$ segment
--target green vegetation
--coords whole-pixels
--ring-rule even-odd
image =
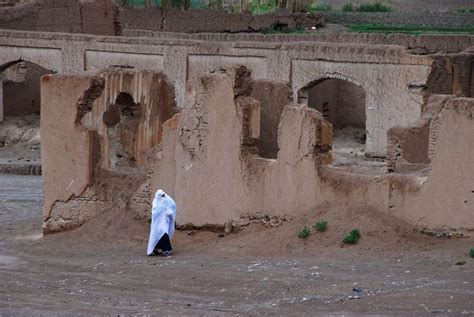
[[[470,6],[472,7],[462,7],[457,9],[456,11],[459,13],[474,13],[474,6]]]
[[[352,229],[349,234],[344,237],[343,242],[347,244],[356,244],[358,241],[360,237],[360,231],[357,229]]]
[[[208,3],[200,0],[191,0],[190,3],[190,7],[193,9],[207,9],[209,8]]]
[[[348,2],[344,4],[341,9],[344,12],[351,12],[355,11],[355,6],[350,2]]]
[[[298,233],[298,237],[301,238],[305,238],[309,237],[311,233],[309,228],[307,226],[303,226],[305,227],[300,231]]]
[[[397,33],[412,34],[416,35],[421,34],[474,34],[474,26],[470,26],[454,28],[450,27],[437,27],[423,26],[401,25],[368,24],[353,24],[348,26],[348,32],[371,33]]]
[[[332,11],[332,5],[324,3],[312,3],[309,8],[309,12],[324,11]]]
[[[469,252],[470,257],[474,258],[474,248],[471,248]]]
[[[251,12],[253,15],[264,14],[269,13],[275,11],[276,7],[276,5],[275,1],[270,0],[264,1],[256,0],[252,0],[249,8]]]
[[[322,220],[318,222],[314,225],[313,226],[314,229],[319,232],[323,232],[327,230],[327,228],[328,222],[324,220]]]
[[[389,12],[393,11],[393,8],[387,4],[382,3],[378,2],[374,2],[376,3],[366,3],[359,5],[356,9],[356,11],[361,12]]]

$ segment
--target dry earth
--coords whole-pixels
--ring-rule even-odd
[[[203,315],[343,315],[356,316],[369,314],[392,315],[474,315],[474,260],[467,255],[469,248],[474,246],[474,238],[439,239],[421,234],[406,223],[360,206],[325,206],[309,213],[290,215],[294,218],[276,227],[266,227],[253,221],[238,232],[222,237],[218,233],[188,230],[178,231],[174,239],[175,255],[170,258],[145,256],[148,225],[123,212],[110,211],[75,231],[41,237],[41,177],[0,175],[0,316],[47,316],[112,314]],[[327,232],[313,234],[305,240],[295,237],[298,230],[323,218],[330,222]],[[363,236],[357,245],[343,246],[340,242],[344,234],[352,228],[359,228]]]

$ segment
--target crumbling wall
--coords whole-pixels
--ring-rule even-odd
[[[43,91],[41,124],[42,142],[42,157],[49,161],[43,164],[43,176],[45,181],[44,232],[52,232],[74,228],[106,210],[117,210],[127,208],[138,215],[144,215],[143,209],[148,209],[150,191],[149,186],[156,149],[161,141],[162,123],[172,117],[175,109],[173,88],[162,74],[149,72],[125,72],[108,70],[97,74],[70,76],[44,76],[42,86]],[[56,153],[64,153],[60,159]],[[57,183],[56,178],[62,178]]]
[[[428,167],[434,153],[434,144],[436,144],[437,132],[437,123],[432,121],[444,107],[447,101],[450,97],[446,95],[431,95],[424,106],[421,118],[411,125],[399,126],[389,129],[387,137],[388,138],[387,155],[389,166],[389,171],[394,172],[420,171]]]
[[[442,110],[432,118],[431,129],[435,130],[435,137],[431,137],[431,170],[427,177],[417,179],[417,190],[411,190],[408,184],[398,184],[392,187],[392,213],[410,222],[422,227],[439,227],[446,226],[455,228],[474,229],[474,221],[472,215],[474,208],[474,179],[471,175],[474,169],[474,99],[450,97],[444,96],[445,102]]]
[[[321,14],[291,14],[289,11],[283,10],[261,15],[253,15],[249,12],[239,13],[232,13],[222,10],[190,10],[184,11],[175,9],[165,10],[157,8],[135,8],[125,7],[120,9],[118,16],[118,21],[123,34],[130,30],[143,30],[186,33],[220,33],[259,32],[273,30],[294,29],[304,27],[320,27],[326,25]]]
[[[415,225],[437,227],[474,228],[472,220],[474,184],[472,178],[467,176],[474,167],[474,111],[474,99],[432,95],[420,119],[412,126],[389,130],[401,156],[395,158],[395,168],[403,172],[380,175],[361,175],[332,166],[332,126],[321,113],[304,105],[289,103],[282,110],[278,127],[278,155],[272,159],[262,157],[258,148],[262,129],[261,102],[252,96],[254,89],[263,83],[252,79],[250,70],[244,67],[230,67],[205,74],[189,87],[186,107],[178,114],[174,114],[172,88],[163,76],[146,72],[116,71],[100,75],[58,76],[46,75],[42,81],[45,92],[43,104],[42,128],[45,189],[45,233],[75,228],[105,210],[125,209],[140,218],[148,218],[152,193],[161,187],[174,197],[178,206],[178,223],[195,225],[222,224],[247,212],[264,212],[275,215],[310,213],[319,206],[329,204],[358,204],[400,217]],[[418,164],[429,166],[425,174],[409,173],[410,169],[402,170],[403,165]],[[127,116],[139,116],[139,124],[130,129]],[[125,136],[120,131],[121,123],[127,123]],[[280,105],[288,96],[282,93],[277,101]]]
[[[474,54],[471,52],[464,52],[459,54],[453,54],[434,56],[432,70],[426,84],[426,92],[433,94],[460,94],[466,97],[474,97],[472,94],[474,91],[474,82],[472,81],[474,70]]]
[[[258,147],[260,156],[267,158],[277,158],[277,154],[279,150],[278,145],[278,128],[280,120],[284,107],[292,101],[292,91],[288,83],[282,82],[278,82],[267,80],[253,80],[252,89],[250,96],[260,102],[260,135]]]
[[[169,190],[180,207],[178,222],[199,225],[220,223],[238,218],[240,214],[254,210],[266,210],[274,214],[282,215],[292,208],[308,209],[314,204],[317,198],[314,193],[317,182],[317,167],[323,162],[327,164],[331,161],[331,127],[319,113],[302,105],[288,105],[281,113],[281,118],[278,128],[278,155],[276,159],[265,159],[260,156],[258,147],[262,129],[261,103],[253,97],[256,87],[269,87],[268,83],[253,81],[247,69],[238,66],[203,76],[192,88],[189,104],[181,112],[178,126],[172,124],[166,133],[176,138],[176,145],[163,153],[163,159],[154,175],[156,184]],[[271,96],[279,105],[288,100],[288,91]],[[174,163],[176,167],[175,177],[160,177],[161,174],[169,175],[169,169]]]

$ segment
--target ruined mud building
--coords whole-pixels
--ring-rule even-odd
[[[417,226],[474,229],[474,61],[474,35],[421,36],[358,34],[312,35],[202,34],[194,35],[132,31],[145,37],[103,36],[3,30],[0,34],[1,63],[20,57],[59,74],[41,77],[41,133],[45,198],[44,211],[44,231],[51,232],[74,228],[109,209],[125,209],[141,218],[148,217],[152,193],[159,187],[173,195],[179,207],[178,223],[222,224],[246,212],[263,212],[274,215],[305,213],[330,204],[358,204],[397,216]]]

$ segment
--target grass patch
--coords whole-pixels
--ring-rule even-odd
[[[474,248],[471,248],[469,252],[470,257],[473,258],[474,258]]]
[[[309,237],[311,233],[309,228],[307,226],[303,226],[305,227],[300,231],[298,233],[298,237],[301,238],[305,238]]]
[[[415,34],[413,35],[424,34],[474,34],[474,26],[469,26],[457,28],[449,27],[439,27],[421,26],[399,25],[372,24],[371,24],[353,24],[348,26],[348,32],[369,33],[385,33],[387,34],[394,33]]]
[[[355,11],[356,7],[350,2],[348,2],[344,4],[341,9],[344,12],[351,12]]]
[[[318,222],[314,225],[313,226],[314,229],[319,232],[323,232],[327,230],[327,228],[328,222],[324,220],[322,220]]]
[[[356,11],[361,12],[390,12],[394,11],[392,7],[390,5],[378,2],[374,2],[376,3],[368,3],[360,4],[360,5],[356,7]]]
[[[255,15],[264,14],[272,12],[276,10],[276,5],[275,1],[270,0],[264,1],[256,0],[252,0],[249,8],[252,14]]]
[[[343,243],[350,244],[356,244],[358,241],[360,237],[360,231],[357,229],[352,229],[349,234],[344,237],[343,242]]]
[[[309,12],[324,11],[332,11],[332,5],[324,3],[312,3],[309,8]]]
[[[474,13],[474,6],[470,7],[464,7],[458,8],[457,7],[456,12],[461,13]]]

